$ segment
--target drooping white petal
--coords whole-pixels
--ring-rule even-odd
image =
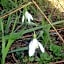
[[[28,12],[26,10],[25,14],[26,18],[28,21],[28,23],[32,22],[29,20],[33,20],[33,19],[32,15]]]
[[[29,17],[28,20],[29,25],[31,22]]]
[[[22,23],[24,23],[24,20],[25,18],[23,14],[22,19]]]
[[[34,55],[36,48],[38,48],[38,44],[36,39],[34,39],[30,42],[29,47],[29,55],[30,57]]]
[[[33,18],[31,14],[27,11],[26,11],[24,15],[22,17],[22,23],[24,23],[25,19],[27,19],[29,24],[32,22],[30,21],[34,19]]]
[[[40,42],[39,42],[36,38],[32,40],[29,44],[29,54],[30,58],[32,56],[34,56],[35,51],[37,48],[41,48],[40,49],[43,54],[45,52],[44,48]]]
[[[33,46],[34,48],[38,48],[38,41],[35,37],[32,41]]]
[[[39,47],[42,53],[46,52],[45,51],[43,46],[39,41],[38,43]]]
[[[35,50],[36,49],[32,47],[30,48],[29,49],[29,54],[30,58],[32,56],[34,56]]]
[[[28,19],[29,17],[32,21],[33,19],[32,15],[28,12],[26,14]]]
[[[34,55],[35,51],[36,50],[32,47],[33,45],[32,40],[29,45],[29,55],[30,57]]]

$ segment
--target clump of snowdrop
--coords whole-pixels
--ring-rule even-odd
[[[30,58],[32,56],[34,56],[35,51],[37,48],[41,48],[40,49],[43,54],[45,51],[44,47],[43,46],[37,39],[36,37],[35,39],[35,35],[34,33],[34,38],[33,39],[29,44],[29,54]]]
[[[24,23],[25,19],[28,20],[29,25],[31,22],[31,20],[33,20],[33,18],[31,14],[27,11],[25,11],[24,15],[22,17],[22,23]]]

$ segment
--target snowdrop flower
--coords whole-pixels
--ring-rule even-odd
[[[31,14],[27,11],[26,11],[24,15],[22,17],[22,22],[23,24],[26,18],[28,21],[28,23],[32,22],[30,21],[34,19],[33,18]]]
[[[43,54],[45,52],[44,48],[40,42],[35,38],[29,43],[29,54],[30,58],[32,56],[34,56],[35,51],[37,48],[41,48],[40,49]]]

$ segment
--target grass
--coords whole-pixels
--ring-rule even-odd
[[[2,55],[2,57],[0,57],[1,64],[5,64],[6,63],[6,59],[8,55],[14,53],[16,58],[19,58],[16,60],[20,60],[20,63],[24,63],[22,64],[29,63],[34,63],[35,61],[41,64],[46,64],[50,62],[57,61],[63,59],[64,59],[64,55],[62,54],[64,54],[63,49],[63,47],[55,44],[55,41],[57,40],[53,40],[53,39],[50,35],[50,29],[52,29],[51,25],[49,24],[48,23],[45,19],[44,17],[39,21],[42,21],[37,23],[34,19],[32,22],[33,23],[29,25],[26,20],[26,23],[22,24],[22,19],[21,21],[22,17],[23,11],[25,7],[26,7],[28,11],[32,14],[33,14],[33,18],[34,17],[38,20],[37,16],[39,11],[35,7],[31,2],[29,3],[29,0],[17,0],[19,1],[15,0],[16,1],[10,0],[1,0],[0,4],[1,4],[3,8],[0,13],[1,14],[0,19],[0,43],[1,41],[0,45],[1,43],[0,48],[1,46],[0,51],[1,51],[0,55]],[[46,52],[44,53],[39,52],[39,50],[36,51],[36,53],[35,57],[31,57],[31,59],[28,55],[28,52],[29,48],[28,50],[29,41],[33,38],[31,37],[27,38],[23,38],[23,36],[28,35],[28,34],[32,36],[34,35],[32,35],[34,31],[35,31],[37,35],[37,39],[43,44],[45,49],[46,49]],[[18,49],[18,47],[13,50],[10,51],[9,49],[11,48],[14,43],[16,46],[15,41],[19,40],[20,38],[23,42],[25,39],[25,45],[27,41],[28,43],[28,45],[19,47]],[[62,20],[53,22],[51,23],[55,26],[60,25],[62,25],[63,22],[64,24],[64,20],[62,19]],[[46,1],[39,0],[41,1],[36,0],[39,5],[42,6],[43,6],[46,4],[44,2],[43,5],[41,5],[43,4],[41,3]],[[43,11],[47,10],[46,9],[45,7]],[[47,4],[46,7],[48,7]],[[25,4],[26,3],[27,3],[29,4]],[[21,3],[21,7],[20,5]],[[31,3],[31,7],[30,5]],[[4,4],[5,3],[7,4]],[[11,10],[13,11],[10,11]],[[9,11],[11,12],[8,12]],[[51,17],[50,18],[51,20]]]

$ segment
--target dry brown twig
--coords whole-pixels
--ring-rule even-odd
[[[17,64],[18,60],[15,58],[14,53],[12,53],[12,57]],[[14,47],[11,47],[11,49],[12,51]]]
[[[59,31],[64,30],[64,28],[58,28],[60,29],[55,29]],[[50,30],[50,32],[55,32],[55,30]]]
[[[51,22],[50,21],[45,14],[40,8],[37,3],[33,0],[32,1],[37,8],[40,12],[45,18],[53,28],[56,32],[59,37],[62,41],[64,44],[64,39],[62,37],[58,32]]]
[[[63,64],[64,62],[64,60],[60,60],[62,61],[52,62],[49,63],[51,64],[61,64],[62,63]]]

